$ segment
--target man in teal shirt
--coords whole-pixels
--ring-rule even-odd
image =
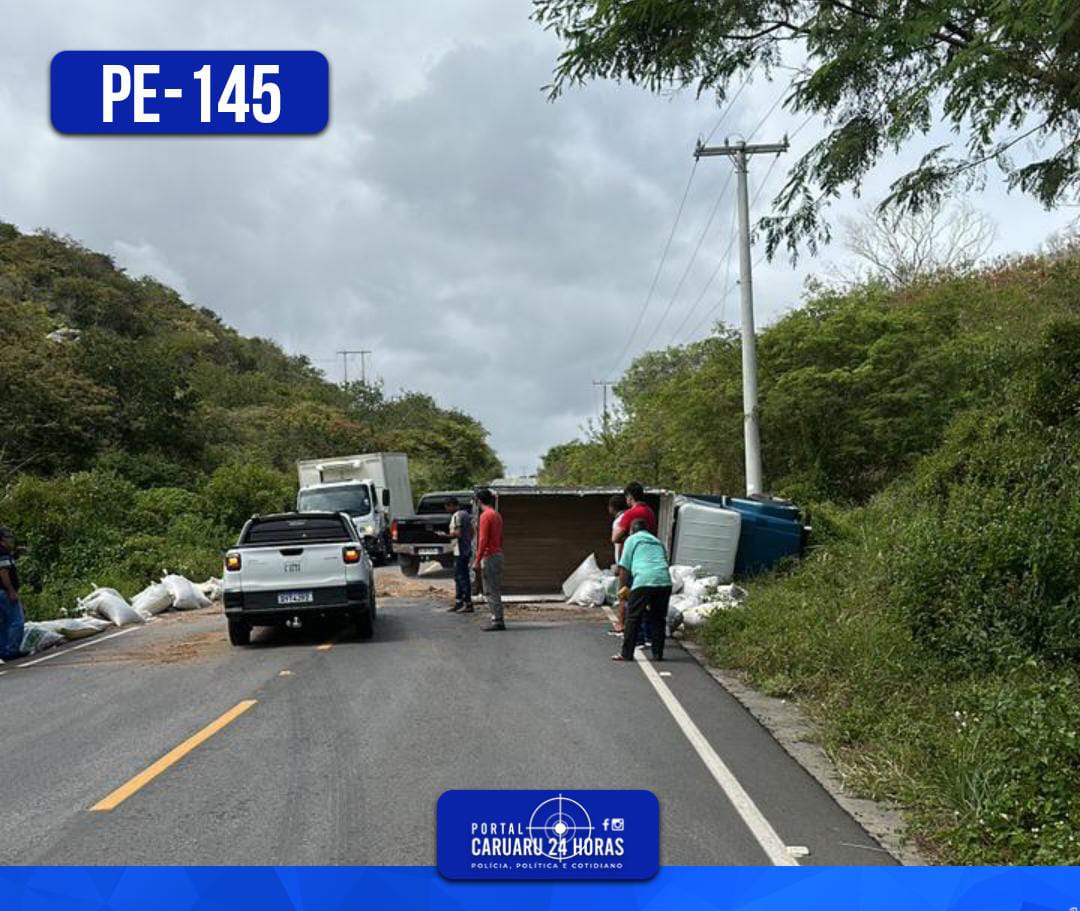
[[[663,660],[667,612],[672,590],[671,580],[666,552],[663,543],[647,530],[644,519],[635,519],[631,526],[630,536],[626,539],[619,564],[620,586],[630,588],[630,592],[621,653],[611,657],[617,661],[631,661],[639,629],[646,617],[649,625],[653,660]]]

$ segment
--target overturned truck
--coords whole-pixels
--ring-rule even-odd
[[[613,563],[612,520],[608,512],[608,501],[613,494],[622,492],[616,488],[579,488],[496,486],[491,488],[497,499],[497,507],[503,518],[503,549],[505,556],[503,590],[505,595],[531,599],[562,599],[561,588],[564,581],[591,552],[602,568]],[[648,490],[644,498],[657,513],[660,540],[670,541],[674,519],[674,495],[665,490]]]

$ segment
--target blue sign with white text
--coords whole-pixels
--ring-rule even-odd
[[[655,876],[659,868],[659,802],[653,793],[643,790],[454,790],[443,793],[437,804],[437,868],[444,877],[451,879],[609,879],[642,880]]]
[[[323,131],[329,118],[329,63],[323,54],[315,51],[63,51],[53,56],[50,72],[51,123],[58,132],[74,134],[308,134]]]

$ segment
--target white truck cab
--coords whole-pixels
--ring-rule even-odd
[[[300,490],[297,497],[297,510],[301,512],[318,511],[344,512],[348,515],[372,560],[377,564],[389,561],[393,555],[390,530],[392,521],[399,516],[411,514],[413,506],[407,456],[402,453],[370,453],[299,461],[297,465]]]

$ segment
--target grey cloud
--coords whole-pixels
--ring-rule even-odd
[[[403,4],[347,2],[133,3],[113,0],[88,8],[76,2],[25,5],[0,38],[0,139],[6,166],[0,173],[0,216],[28,229],[45,225],[114,255],[123,266],[185,286],[194,302],[211,307],[243,332],[274,338],[292,352],[305,353],[337,377],[333,352],[344,345],[375,349],[371,365],[389,389],[416,388],[480,417],[510,469],[532,466],[547,447],[571,437],[599,408],[592,382],[609,370],[638,314],[689,171],[694,139],[714,126],[718,112],[708,99],[654,97],[631,87],[597,83],[548,104],[541,91],[560,48],[529,21],[526,0],[464,0]],[[301,139],[83,139],[53,135],[47,120],[47,63],[57,49],[89,47],[314,47],[332,61],[332,122],[324,135]],[[667,340],[722,257],[730,222],[730,196],[725,201],[668,320],[656,327],[727,173],[724,161],[701,163],[668,262],[632,353]],[[993,188],[978,205],[1004,214],[1001,249],[1028,247],[1062,222]],[[798,302],[803,277],[818,265],[804,259],[795,270],[782,260],[762,265],[754,276],[761,324]],[[751,131],[783,87],[780,82],[750,86],[715,137]],[[702,322],[728,288],[727,319],[738,313],[732,276],[710,288],[686,330]],[[793,130],[800,121],[778,110],[761,131]],[[867,185],[867,195],[883,192],[888,166]],[[761,198],[763,204],[782,182],[779,166]],[[815,138],[810,126],[795,141],[803,149]],[[752,179],[762,179],[769,162],[755,161]],[[845,199],[837,214],[858,205]]]

